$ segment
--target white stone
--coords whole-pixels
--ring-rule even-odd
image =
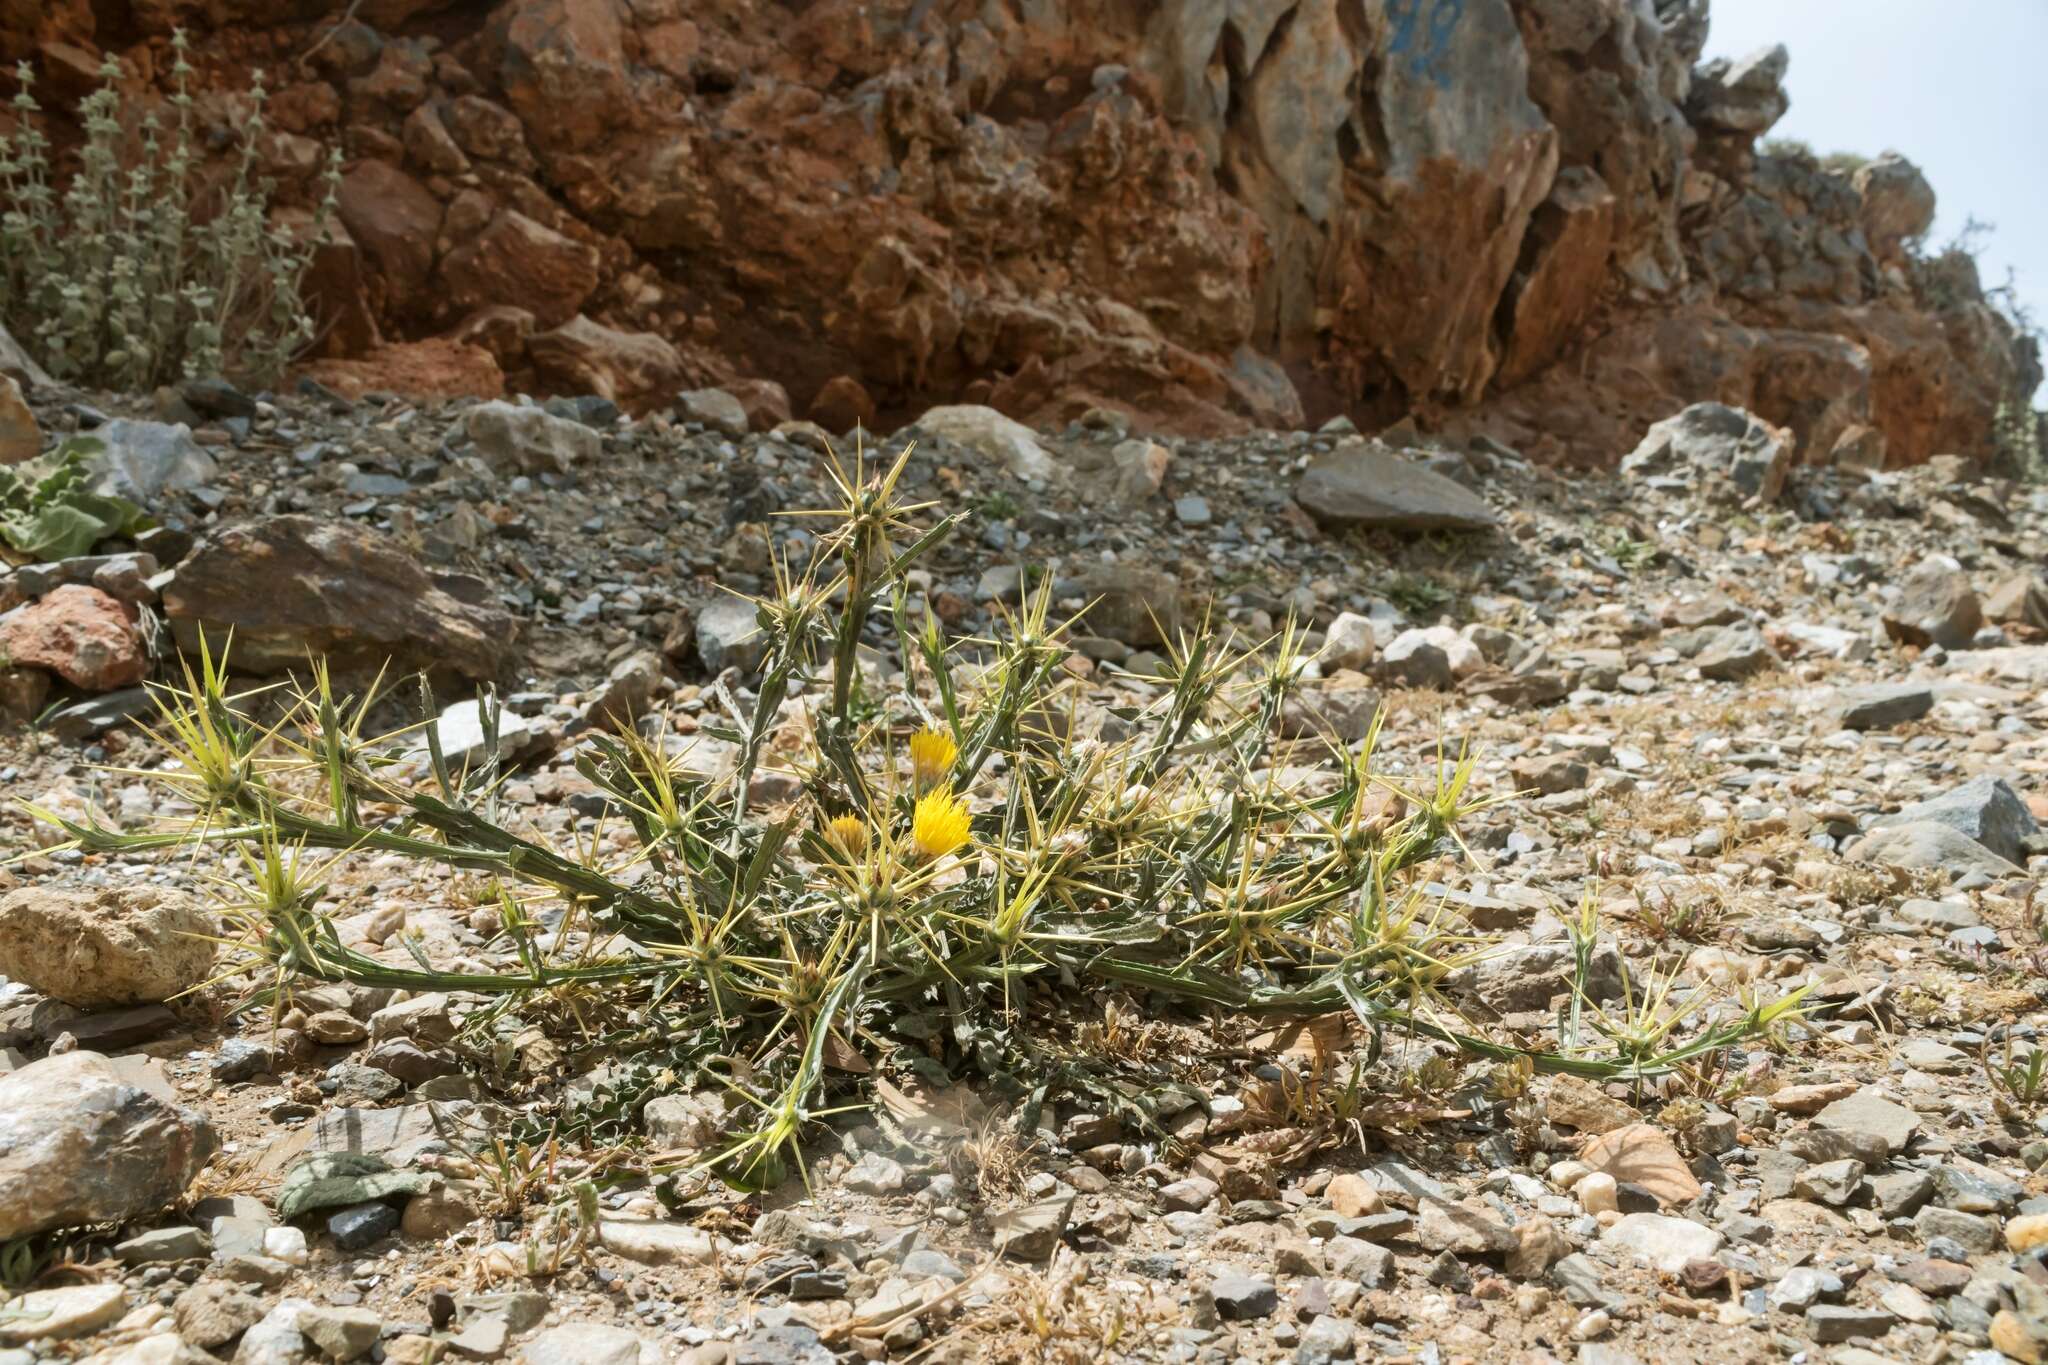
[[[1619,1250],[1644,1257],[1658,1270],[1675,1275],[1689,1261],[1712,1258],[1725,1240],[1721,1233],[1683,1218],[1655,1213],[1632,1213],[1621,1217],[1603,1233],[1603,1241]]]

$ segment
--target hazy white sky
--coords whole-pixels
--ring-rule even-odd
[[[1895,148],[1919,165],[1937,192],[1939,212],[1931,242],[1945,243],[1971,215],[1996,225],[1982,240],[1980,271],[1987,286],[2002,284],[2010,267],[2020,297],[2040,324],[2048,325],[2048,98],[2041,79],[2043,53],[2048,51],[2048,0],[1712,0],[1708,56],[1735,55],[1783,41],[1792,58],[1786,82],[1792,108],[1772,133],[1805,141],[1821,154],[1839,150],[1868,154]]]

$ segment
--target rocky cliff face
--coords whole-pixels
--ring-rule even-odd
[[[962,398],[1049,423],[1107,404],[1189,432],[1291,424],[1336,412],[1494,431],[1557,459],[1610,463],[1654,420],[1695,399],[1737,403],[1795,432],[1803,459],[1913,460],[1988,450],[1999,404],[2032,388],[2033,354],[1985,301],[1965,262],[1916,256],[1934,198],[1914,167],[1888,156],[1849,174],[1756,148],[1785,107],[1783,50],[1701,65],[1706,0],[712,0],[508,0],[496,5],[404,0],[305,0],[283,7],[251,0],[72,0],[0,11],[0,43],[39,64],[61,104],[108,48],[147,84],[173,22],[208,32],[206,80],[225,91],[261,67],[274,88],[272,170],[310,197],[319,143],[339,142],[351,158],[320,280],[331,358],[442,337],[358,378],[393,383],[435,361],[464,385],[594,389],[645,406],[706,381],[767,380],[834,429]],[[203,106],[225,128],[237,107],[223,97]]]

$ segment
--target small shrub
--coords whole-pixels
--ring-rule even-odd
[[[222,374],[267,382],[316,334],[300,290],[322,223],[301,239],[270,224],[273,183],[257,172],[258,150],[266,131],[261,79],[252,88],[232,179],[216,204],[193,195],[197,158],[186,38],[175,34],[169,127],[152,111],[139,122],[139,155],[124,165],[129,130],[118,85],[120,66],[111,55],[102,69],[105,84],[80,103],[84,139],[75,173],[60,193],[26,63],[18,67],[17,131],[0,139],[0,196],[9,205],[0,218],[0,323],[37,346],[41,363],[60,380],[141,392],[178,379]],[[322,219],[332,207],[339,160],[330,162]]]
[[[1459,825],[1495,801],[1470,794],[1473,759],[1439,760],[1430,786],[1403,789],[1373,770],[1373,740],[1339,756],[1336,789],[1306,796],[1281,783],[1270,736],[1304,664],[1291,624],[1264,651],[1229,652],[1207,632],[1176,640],[1155,696],[1117,743],[1076,739],[1048,586],[1008,613],[990,640],[948,641],[934,618],[909,619],[906,572],[960,522],[898,498],[908,452],[885,470],[832,466],[843,496],[807,570],[781,569],[757,616],[769,645],[750,711],[717,688],[730,722],[699,729],[734,746],[732,771],[714,779],[682,770],[656,736],[591,737],[577,767],[623,811],[633,847],[612,855],[602,831],[561,850],[508,828],[495,814],[495,759],[458,774],[432,751],[427,777],[392,762],[406,744],[360,735],[370,703],[339,699],[320,668],[280,722],[227,692],[223,667],[204,648],[182,688],[164,690],[157,733],[180,760],[162,776],[202,813],[189,824],[142,836],[48,816],[88,850],[134,852],[212,841],[238,848],[247,884],[229,909],[244,967],[276,1005],[297,979],[484,994],[471,1054],[531,1061],[579,1046],[639,1078],[608,1090],[584,1131],[606,1141],[652,1086],[694,1085],[732,1092],[731,1132],[702,1163],[745,1189],[780,1183],[811,1124],[873,1090],[905,1122],[972,1135],[972,1123],[905,1100],[903,1086],[956,1095],[975,1077],[1032,1132],[1049,1097],[1065,1093],[1151,1132],[1168,1097],[1188,1103],[1180,1056],[1131,1020],[1216,1014],[1291,1019],[1347,1016],[1371,1063],[1387,1030],[1410,1033],[1522,1075],[1558,1071],[1600,1080],[1661,1074],[1770,1027],[1791,1004],[1756,1004],[1709,1018],[1700,997],[1656,976],[1615,1015],[1582,1000],[1554,1052],[1484,1035],[1443,994],[1446,978],[1485,947],[1425,889],[1435,862],[1460,856]],[[351,949],[337,932],[312,850],[399,856],[497,882],[502,938],[517,962],[504,971],[469,972],[409,942],[410,963]],[[1365,1087],[1335,1062],[1317,1082],[1275,1101],[1333,1130],[1358,1117]],[[802,796],[765,813],[749,805],[753,775],[769,751],[804,776]],[[905,673],[881,694],[857,666],[865,635],[879,628],[894,634]],[[1580,982],[1587,980],[1599,923],[1590,905],[1573,926]],[[1448,1057],[1410,1082],[1441,1089],[1461,1073]],[[1403,813],[1389,820],[1376,786],[1400,793]],[[544,941],[535,916],[558,907]]]
[[[1417,573],[1399,572],[1388,578],[1382,586],[1382,593],[1387,601],[1411,618],[1422,619],[1429,617],[1454,600],[1455,594],[1431,577]]]

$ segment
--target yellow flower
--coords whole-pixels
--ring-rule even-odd
[[[836,848],[850,861],[858,861],[865,852],[868,840],[868,831],[864,822],[857,817],[850,815],[842,815],[831,820],[823,831],[827,842]]]
[[[917,801],[913,816],[911,842],[918,853],[926,860],[935,860],[958,848],[968,840],[970,819],[965,802],[944,788],[926,794]]]
[[[913,735],[908,742],[916,790],[922,793],[942,783],[949,775],[958,755],[958,748],[951,736],[943,732],[927,728]]]

